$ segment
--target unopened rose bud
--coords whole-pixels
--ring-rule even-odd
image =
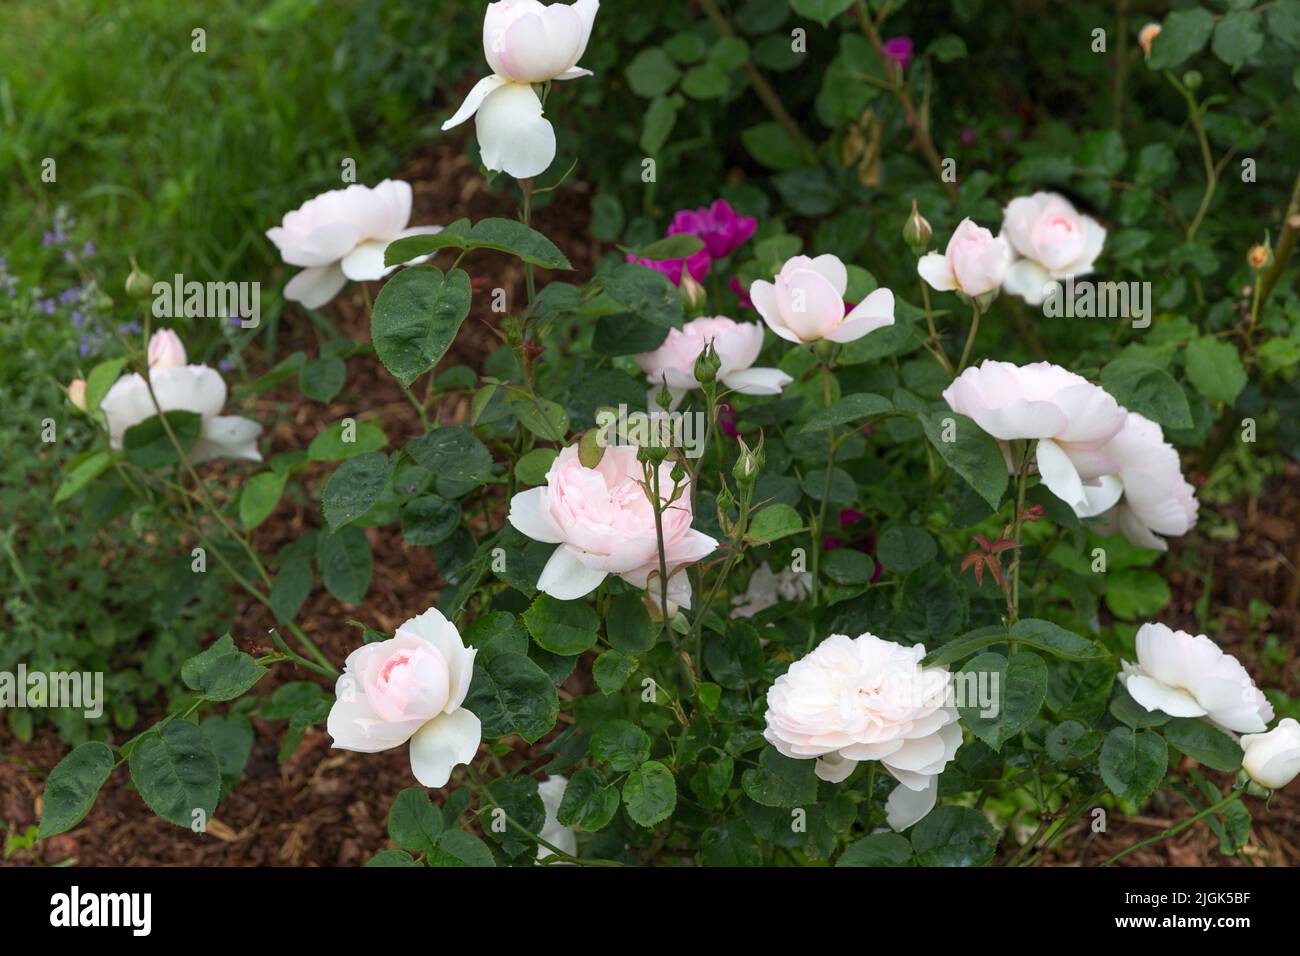
[[[1203,80],[1202,74],[1196,70],[1189,70],[1183,74],[1182,82],[1190,92],[1195,92],[1201,87]]]
[[[140,269],[132,256],[131,261],[132,268],[125,282],[125,290],[128,295],[136,299],[144,298],[152,294],[153,278]]]
[[[688,269],[683,268],[679,290],[688,315],[693,316],[701,314],[707,302],[707,293],[703,286],[692,277]]]
[[[656,396],[656,403],[662,409],[669,410],[673,403],[673,396],[666,383],[666,376],[662,381],[663,383],[661,389]]]
[[[749,485],[755,482],[764,462],[763,445],[763,439],[760,434],[760,440],[754,449],[748,448],[743,439],[737,438],[742,450],[733,469],[733,477],[742,484]]]
[[[1161,32],[1161,24],[1152,22],[1145,25],[1139,32],[1138,41],[1146,59],[1150,57],[1152,45],[1155,39]]]
[[[637,457],[639,462],[658,464],[663,462],[667,457],[669,449],[658,444],[650,444],[637,447]]]
[[[721,362],[712,340],[708,340],[695,363],[693,373],[696,380],[702,385],[712,383],[716,378],[721,366]]]
[[[679,484],[686,478],[688,473],[682,461],[678,460],[674,465],[670,474],[671,479],[675,484]]]
[[[149,368],[159,370],[181,367],[187,365],[187,355],[183,344],[175,332],[169,329],[160,329],[151,336],[147,349]]]
[[[1271,251],[1267,244],[1255,244],[1249,251],[1247,257],[1248,264],[1253,270],[1257,272],[1262,270],[1268,266],[1271,259]]]
[[[905,242],[917,256],[921,255],[927,248],[932,236],[932,228],[926,219],[920,215],[916,199],[912,201],[912,211],[905,223],[902,234]]]
[[[1293,718],[1283,718],[1272,730],[1265,733],[1244,735],[1241,739],[1243,750],[1243,766],[1248,776],[1257,783],[1271,790],[1281,789],[1286,786],[1300,774],[1300,724]]]
[[[69,399],[74,406],[83,411],[87,411],[86,396],[86,384],[85,380],[79,378],[72,381],[69,385],[67,390]]]

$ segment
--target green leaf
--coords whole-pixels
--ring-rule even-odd
[[[836,867],[895,867],[911,865],[912,855],[912,848],[907,839],[897,833],[882,832],[872,834],[849,845],[835,862]]]
[[[461,427],[442,427],[408,442],[404,449],[416,463],[435,474],[438,493],[444,497],[457,498],[491,480],[493,473],[493,462],[491,454],[483,443],[468,429]]]
[[[983,648],[995,644],[1007,643],[1013,636],[1016,641],[1066,660],[1079,661],[1103,658],[1107,655],[1101,647],[1049,621],[1031,618],[1027,618],[1017,622],[1010,632],[998,625],[979,628],[943,645],[927,655],[924,661],[926,666],[946,666]]]
[[[167,411],[164,416],[156,415],[127,429],[123,438],[123,446],[127,460],[141,469],[152,471],[176,464],[180,459],[163,423],[164,417],[180,447],[187,455],[200,436],[202,428],[202,417],[193,411]]]
[[[626,262],[603,274],[599,278],[607,294],[613,299],[648,322],[665,328],[680,327],[684,321],[683,304],[678,290],[668,278],[658,271],[634,262]]]
[[[670,96],[655,97],[644,114],[639,144],[646,154],[653,156],[664,147],[676,123],[678,112],[686,101],[680,95],[674,94]]]
[[[1185,392],[1168,373],[1157,366],[1136,359],[1122,358],[1110,363],[1102,369],[1100,379],[1102,387],[1121,405],[1148,418],[1165,428],[1186,429],[1194,426]]]
[[[606,618],[606,632],[608,641],[612,647],[630,655],[637,655],[650,649],[654,643],[654,637],[648,612],[640,596],[635,593],[628,592],[616,596],[611,600]]]
[[[446,829],[439,835],[436,847],[426,855],[430,866],[445,867],[449,866],[468,867],[495,867],[496,863],[487,845],[477,837],[460,829]]]
[[[1123,568],[1107,573],[1105,600],[1107,605],[1116,616],[1126,620],[1132,620],[1153,616],[1169,604],[1172,597],[1168,584],[1162,574],[1149,569]]]
[[[800,168],[805,160],[804,152],[799,143],[792,138],[787,130],[775,121],[768,121],[743,130],[741,134],[742,143],[753,158],[765,166],[778,171],[788,171]]]
[[[42,810],[37,839],[44,839],[67,831],[78,825],[86,816],[115,765],[115,758],[112,750],[102,742],[92,741],[77,746],[59,762],[49,774],[43,793]]]
[[[982,866],[992,858],[997,842],[997,833],[982,813],[967,807],[953,806],[940,806],[916,824],[911,834],[911,843],[920,865],[929,867]]]
[[[223,799],[231,793],[240,781],[255,741],[255,735],[249,719],[242,714],[214,715],[205,718],[200,726],[210,742],[218,761],[221,779],[221,795]]]
[[[1152,730],[1134,731],[1127,727],[1116,727],[1111,730],[1102,746],[1100,758],[1100,769],[1103,780],[1112,793],[1123,800],[1140,805],[1144,803],[1163,778],[1168,762],[1168,750],[1164,739]]]
[[[869,556],[852,548],[841,547],[831,551],[822,558],[822,569],[828,578],[842,586],[853,586],[869,583],[875,571],[875,564]]]
[[[681,84],[681,91],[696,100],[716,99],[725,95],[730,87],[730,78],[725,69],[713,62],[708,62],[691,67],[686,73]]]
[[[1009,739],[1018,734],[1037,716],[1046,696],[1048,675],[1046,664],[1039,656],[1029,651],[1022,651],[1009,658],[994,652],[979,655],[963,667],[957,679],[958,685],[970,688],[979,699],[972,700],[969,691],[959,709],[963,720],[973,733],[996,751]]]
[[[1233,10],[1226,13],[1218,23],[1213,34],[1212,50],[1216,57],[1235,70],[1241,67],[1262,48],[1264,40],[1262,29],[1263,18],[1258,11]]]
[[[443,829],[442,815],[432,804],[425,790],[421,787],[407,787],[399,792],[390,809],[387,819],[387,828],[390,838],[401,848],[417,853],[424,853],[434,848]]]
[[[664,50],[658,47],[651,47],[642,50],[634,57],[625,70],[625,75],[632,91],[643,98],[650,99],[665,94],[673,88],[681,74],[678,67]]]
[[[236,647],[230,635],[226,634],[203,652],[186,660],[181,669],[181,675],[186,685],[205,700],[214,701],[232,700],[246,692],[268,672],[267,668],[257,664],[253,658]]]
[[[546,269],[567,270],[573,268],[566,257],[548,238],[517,220],[498,218],[485,219],[470,227],[468,219],[461,218],[436,233],[408,237],[391,242],[385,249],[385,262],[388,266],[403,264],[415,258],[449,248],[465,250],[487,249],[513,255],[523,261]],[[422,267],[412,267],[408,272]]]
[[[394,460],[382,452],[370,452],[354,456],[343,461],[330,477],[322,496],[322,511],[330,531],[335,532],[370,510],[380,499],[391,481],[395,467]]]
[[[1236,348],[1231,344],[1206,335],[1191,341],[1185,348],[1185,362],[1188,378],[1199,393],[1208,399],[1232,404],[1247,383],[1247,376]]]
[[[1079,156],[1079,166],[1083,171],[1102,176],[1111,177],[1118,175],[1127,162],[1128,152],[1119,133],[1113,130],[1090,132],[1082,140]]]
[[[541,440],[552,442],[563,442],[569,429],[570,423],[568,414],[562,406],[555,402],[535,394],[514,393],[511,398],[511,410],[520,423]]]
[[[1152,71],[1173,69],[1203,49],[1215,27],[1215,19],[1211,13],[1201,8],[1172,12],[1163,22],[1161,32],[1155,37],[1147,64]]]
[[[1164,728],[1165,738],[1169,743],[1201,764],[1222,772],[1234,773],[1242,767],[1243,751],[1241,745],[1222,731],[1202,720],[1187,718],[1173,718]]]
[[[805,423],[800,430],[805,433],[828,430],[841,425],[859,421],[870,416],[882,414],[893,410],[893,403],[881,396],[867,393],[859,393],[845,396],[830,406],[820,410]]]
[[[563,656],[570,656],[582,653],[595,645],[598,637],[599,619],[595,612],[586,604],[575,601],[563,601],[546,594],[540,594],[523,616],[524,622],[535,642],[544,649]]]
[[[803,530],[803,519],[795,509],[786,504],[774,503],[765,507],[753,516],[746,531],[745,540],[751,543],[766,544]]]
[[[363,530],[354,526],[346,526],[333,533],[321,535],[318,540],[317,563],[323,583],[331,595],[345,604],[360,604],[369,588],[373,570],[373,560],[369,543]]]
[[[445,277],[439,270],[429,266],[417,266],[400,271],[385,283],[374,305],[371,327],[371,336],[378,356],[390,373],[404,386],[431,369],[447,352],[470,308],[472,294],[469,277],[463,270],[455,269]]]
[[[422,495],[408,501],[401,509],[401,524],[404,541],[413,546],[432,546],[447,540],[460,525],[461,512],[458,504],[436,495]]]
[[[802,760],[785,757],[768,745],[759,756],[759,768],[746,770],[742,775],[742,789],[751,799],[764,806],[788,808],[809,806],[817,802],[817,783],[814,760]]]
[[[928,415],[919,415],[927,438],[942,457],[990,507],[997,509],[1008,482],[1007,466],[997,442],[970,419],[949,410]]]
[[[1073,720],[1066,720],[1051,729],[1045,739],[1045,749],[1050,759],[1065,767],[1077,766],[1090,758],[1100,748],[1105,736],[1099,731],[1085,728],[1083,724]]]
[[[558,714],[558,697],[553,683],[544,671],[525,654],[506,652],[492,656],[488,661],[476,661],[470,690],[464,705],[482,721],[484,736],[499,737],[517,734],[529,742],[534,742],[553,728]]]
[[[558,453],[554,448],[537,448],[524,455],[515,463],[515,474],[519,481],[526,485],[540,485],[546,483],[546,476]]]
[[[103,399],[119,378],[127,361],[125,356],[98,362],[87,376],[85,397],[86,411],[92,415],[98,410]]]
[[[704,241],[697,236],[689,233],[678,233],[654,241],[637,249],[635,253],[637,257],[654,261],[661,261],[690,258],[704,248]]]
[[[286,562],[277,573],[271,589],[269,597],[271,608],[277,620],[281,623],[287,623],[294,620],[310,593],[313,582],[313,573],[308,557],[300,556]]]
[[[635,658],[619,650],[609,650],[596,658],[592,666],[593,677],[602,693],[608,696],[621,690],[637,668],[637,662]]]
[[[877,544],[877,558],[886,569],[905,575],[932,560],[937,553],[937,545],[933,538],[925,530],[915,527],[897,525],[887,529],[881,536]]]
[[[677,799],[676,783],[671,771],[659,761],[647,761],[638,768],[630,773],[622,788],[623,801],[630,818],[640,826],[650,828],[670,817],[676,807]]]
[[[138,739],[130,754],[129,765],[132,780],[145,802],[155,814],[178,826],[189,828],[198,820],[210,820],[219,800],[221,781],[219,763],[207,736],[197,725],[174,718],[157,731],[150,731]]]
[[[404,850],[384,850],[372,857],[363,865],[368,868],[401,868],[420,867],[421,863]]]
[[[387,445],[387,439],[381,427],[373,422],[356,422],[350,419],[330,424],[314,437],[307,450],[307,457],[313,461],[333,461],[346,459],[358,454],[377,451]]]
[[[299,381],[300,389],[305,397],[318,402],[327,403],[336,397],[346,383],[346,364],[339,356],[327,355],[308,362],[299,370]]]
[[[280,472],[268,471],[251,476],[245,484],[240,496],[239,507],[240,521],[246,529],[251,530],[259,526],[275,509],[284,491],[288,475]]]
[[[853,4],[853,0],[790,0],[790,7],[796,13],[804,18],[814,20],[822,26],[827,27],[833,19],[846,11]]]
[[[700,836],[701,861],[704,866],[721,867],[757,867],[763,864],[762,852],[757,839],[747,822],[740,817],[733,817],[704,831]]]
[[[109,452],[97,451],[83,459],[69,471],[57,489],[52,502],[55,506],[74,496],[93,480],[112,466],[113,458]]]
[[[612,315],[603,316],[597,320],[592,339],[592,349],[601,354],[611,356],[633,355],[653,351],[663,344],[668,332],[666,328],[648,323],[632,313],[620,313]]]
[[[649,758],[651,747],[650,737],[639,727],[627,720],[615,719],[600,724],[593,733],[589,745],[591,755],[597,760],[607,763],[612,770],[619,772],[632,770]]]

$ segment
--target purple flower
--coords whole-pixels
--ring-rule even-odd
[[[84,244],[82,252],[84,256],[91,257],[95,256],[96,248],[92,241],[88,240]]]
[[[960,138],[961,142],[964,147],[970,147],[975,144],[977,137],[976,131],[971,127],[966,127],[962,130]]]
[[[72,325],[76,328],[81,328],[84,323],[84,318],[81,312],[75,310],[71,312],[71,319]]]
[[[223,359],[218,362],[218,369],[224,373],[229,373],[233,368],[233,364],[227,360]]]
[[[712,262],[706,247],[687,259],[652,260],[639,258],[631,254],[627,255],[627,261],[635,262],[660,272],[676,285],[680,286],[684,264],[693,279],[699,282],[707,275]]]
[[[729,288],[737,297],[742,308],[753,309],[753,304],[748,292],[742,285],[738,277],[732,276],[729,281]]]
[[[739,216],[726,200],[718,199],[711,206],[692,210],[681,210],[676,213],[666,235],[686,233],[700,237],[705,242],[705,250],[712,259],[721,259],[729,255],[750,238],[756,230],[757,222],[754,217]]]
[[[914,50],[914,41],[908,36],[898,36],[886,40],[883,45],[884,52],[887,57],[897,63],[901,71],[905,71],[913,58]]]

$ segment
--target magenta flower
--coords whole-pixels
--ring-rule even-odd
[[[711,258],[720,259],[729,255],[750,238],[756,230],[757,220],[753,217],[739,216],[726,200],[718,199],[711,206],[694,210],[681,210],[676,213],[666,235],[686,233],[698,236],[705,242],[705,249]]]
[[[883,45],[885,55],[898,64],[900,70],[905,71],[913,58],[914,50],[914,42],[911,37],[903,36],[887,39]]]
[[[681,259],[654,260],[639,258],[629,253],[626,258],[630,262],[635,262],[660,272],[672,281],[674,285],[680,286],[684,266],[695,281],[701,282],[709,272],[712,261],[706,247],[685,260]]]
[[[733,276],[729,281],[729,288],[737,297],[742,308],[753,309],[754,307],[747,290],[742,285],[737,277]]]

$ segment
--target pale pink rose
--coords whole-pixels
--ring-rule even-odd
[[[1240,739],[1243,749],[1243,766],[1250,778],[1262,786],[1276,790],[1287,786],[1300,772],[1300,723],[1293,718],[1284,718],[1270,732],[1259,734],[1247,734]]]
[[[169,329],[161,329],[152,335],[148,344],[147,354],[149,368],[159,370],[183,366],[187,365],[187,354],[183,344],[175,332]]]
[[[1237,733],[1262,733],[1274,714],[1273,708],[1236,658],[1223,652],[1209,637],[1173,630],[1161,623],[1147,623],[1140,628],[1136,636],[1137,664],[1122,661],[1119,679],[1132,698],[1149,712],[1161,712],[1174,717],[1204,717],[1222,729]]]
[[[957,291],[971,297],[976,297],[1000,288],[1012,258],[1011,251],[1006,241],[967,218],[962,221],[952,235],[944,253],[928,253],[918,260],[918,273],[936,291]]]
[[[781,754],[793,758],[817,758],[816,774],[832,784],[846,779],[859,761],[876,760],[901,783],[887,803],[888,823],[899,831],[923,818],[936,803],[938,775],[955,756],[963,737],[951,696],[951,675],[944,667],[923,667],[925,649],[921,644],[908,647],[865,633],[855,639],[833,634],[779,677],[768,692],[765,737]]]
[[[441,226],[409,227],[412,205],[412,188],[407,182],[388,179],[372,188],[359,184],[322,193],[284,216],[281,225],[269,229],[266,234],[280,252],[284,263],[304,268],[285,285],[284,296],[309,308],[319,308],[333,299],[348,281],[380,280],[398,267],[384,265],[385,248],[398,238],[441,232]],[[421,256],[407,264],[425,261]]]
[[[894,324],[894,297],[890,289],[878,288],[846,314],[847,269],[841,260],[829,253],[813,258],[801,255],[788,259],[772,282],[757,280],[750,286],[750,296],[754,306],[770,329],[782,338],[800,344],[825,340],[840,343],[851,342],[871,332]]]
[[[1178,452],[1165,439],[1159,425],[1134,412],[1128,412],[1123,427],[1102,449],[1102,453],[1118,465],[1114,474],[1103,478],[1103,482],[1118,482],[1124,496],[1106,516],[1108,531],[1121,530],[1134,545],[1166,551],[1168,545],[1159,535],[1182,535],[1194,527],[1199,512],[1194,487],[1183,478]]]
[[[967,368],[942,394],[953,411],[971,418],[983,430],[1002,443],[1010,468],[1014,468],[1005,442],[1037,439],[1036,464],[1045,486],[1083,517],[1100,515],[1115,504],[1123,490],[1116,479],[1102,480],[1118,471],[1118,464],[1103,448],[1125,424],[1125,412],[1107,392],[1076,374],[1045,361],[1023,366],[986,359],[980,366]]]
[[[577,445],[562,449],[548,472],[546,485],[516,494],[511,500],[508,520],[518,531],[537,541],[559,544],[540,575],[537,589],[565,601],[582,597],[597,588],[608,574],[617,574],[636,588],[647,588],[659,594],[659,550],[654,512],[643,484],[644,474],[634,445],[607,446],[596,468],[587,468],[580,462]],[[674,486],[671,462],[663,462],[659,470],[665,559],[669,576],[669,601],[689,609],[692,591],[684,567],[704,558],[717,548],[717,540],[692,528],[693,515],[688,480],[682,483],[682,493],[669,504]]]
[[[589,76],[592,72],[576,65],[586,48],[599,6],[598,0],[577,0],[572,4],[543,4],[535,0],[500,0],[487,7],[483,31],[484,54],[494,73],[475,84],[456,113],[442,125],[443,131],[455,127],[477,113],[476,132],[484,165],[490,170],[501,171],[521,180],[544,173],[554,159],[556,148],[554,128],[543,115],[542,104],[531,84]]]
[[[261,456],[256,443],[262,426],[246,418],[220,414],[227,400],[227,388],[219,372],[205,365],[165,364],[178,357],[185,362],[185,348],[170,330],[160,330],[152,336],[147,350],[151,361],[158,355],[163,364],[149,367],[149,384],[137,372],[122,376],[109,390],[99,406],[107,418],[111,447],[122,449],[125,432],[131,427],[156,416],[158,412],[187,411],[199,414],[202,420],[200,437],[188,453],[189,462],[197,463],[219,457],[230,457],[261,461]]]
[[[707,342],[712,342],[720,363],[717,379],[728,388],[747,395],[777,395],[793,379],[779,369],[752,367],[761,350],[763,342],[763,326],[755,323],[737,322],[725,316],[699,317],[678,329],[671,329],[662,345],[654,351],[637,355],[636,360],[645,373],[653,391],[657,391],[665,381],[676,403],[686,392],[701,387],[694,374],[695,365]]]
[[[83,411],[87,410],[86,393],[87,383],[82,379],[79,378],[72,381],[68,387],[68,396],[70,401],[74,406]]]
[[[1013,199],[1005,209],[1002,234],[1019,256],[1008,269],[1002,285],[1006,292],[1023,298],[1029,305],[1040,305],[1049,294],[1053,280],[1082,276],[1091,272],[1104,244],[1106,231],[1095,219],[1078,213],[1068,199],[1053,193],[1039,192],[1030,196]]]
[[[370,753],[391,749],[410,741],[410,763],[416,779],[425,787],[445,787],[455,766],[472,761],[481,740],[481,721],[462,705],[471,683],[476,648],[465,647],[457,629],[435,608],[405,622],[391,639],[363,645],[349,655],[336,686],[336,699],[326,722],[335,748]]]
[[[785,566],[775,573],[767,564],[762,563],[752,573],[745,592],[732,598],[733,609],[730,616],[735,619],[752,617],[759,612],[780,602],[800,600],[810,594],[812,575],[808,572],[799,572]]]

